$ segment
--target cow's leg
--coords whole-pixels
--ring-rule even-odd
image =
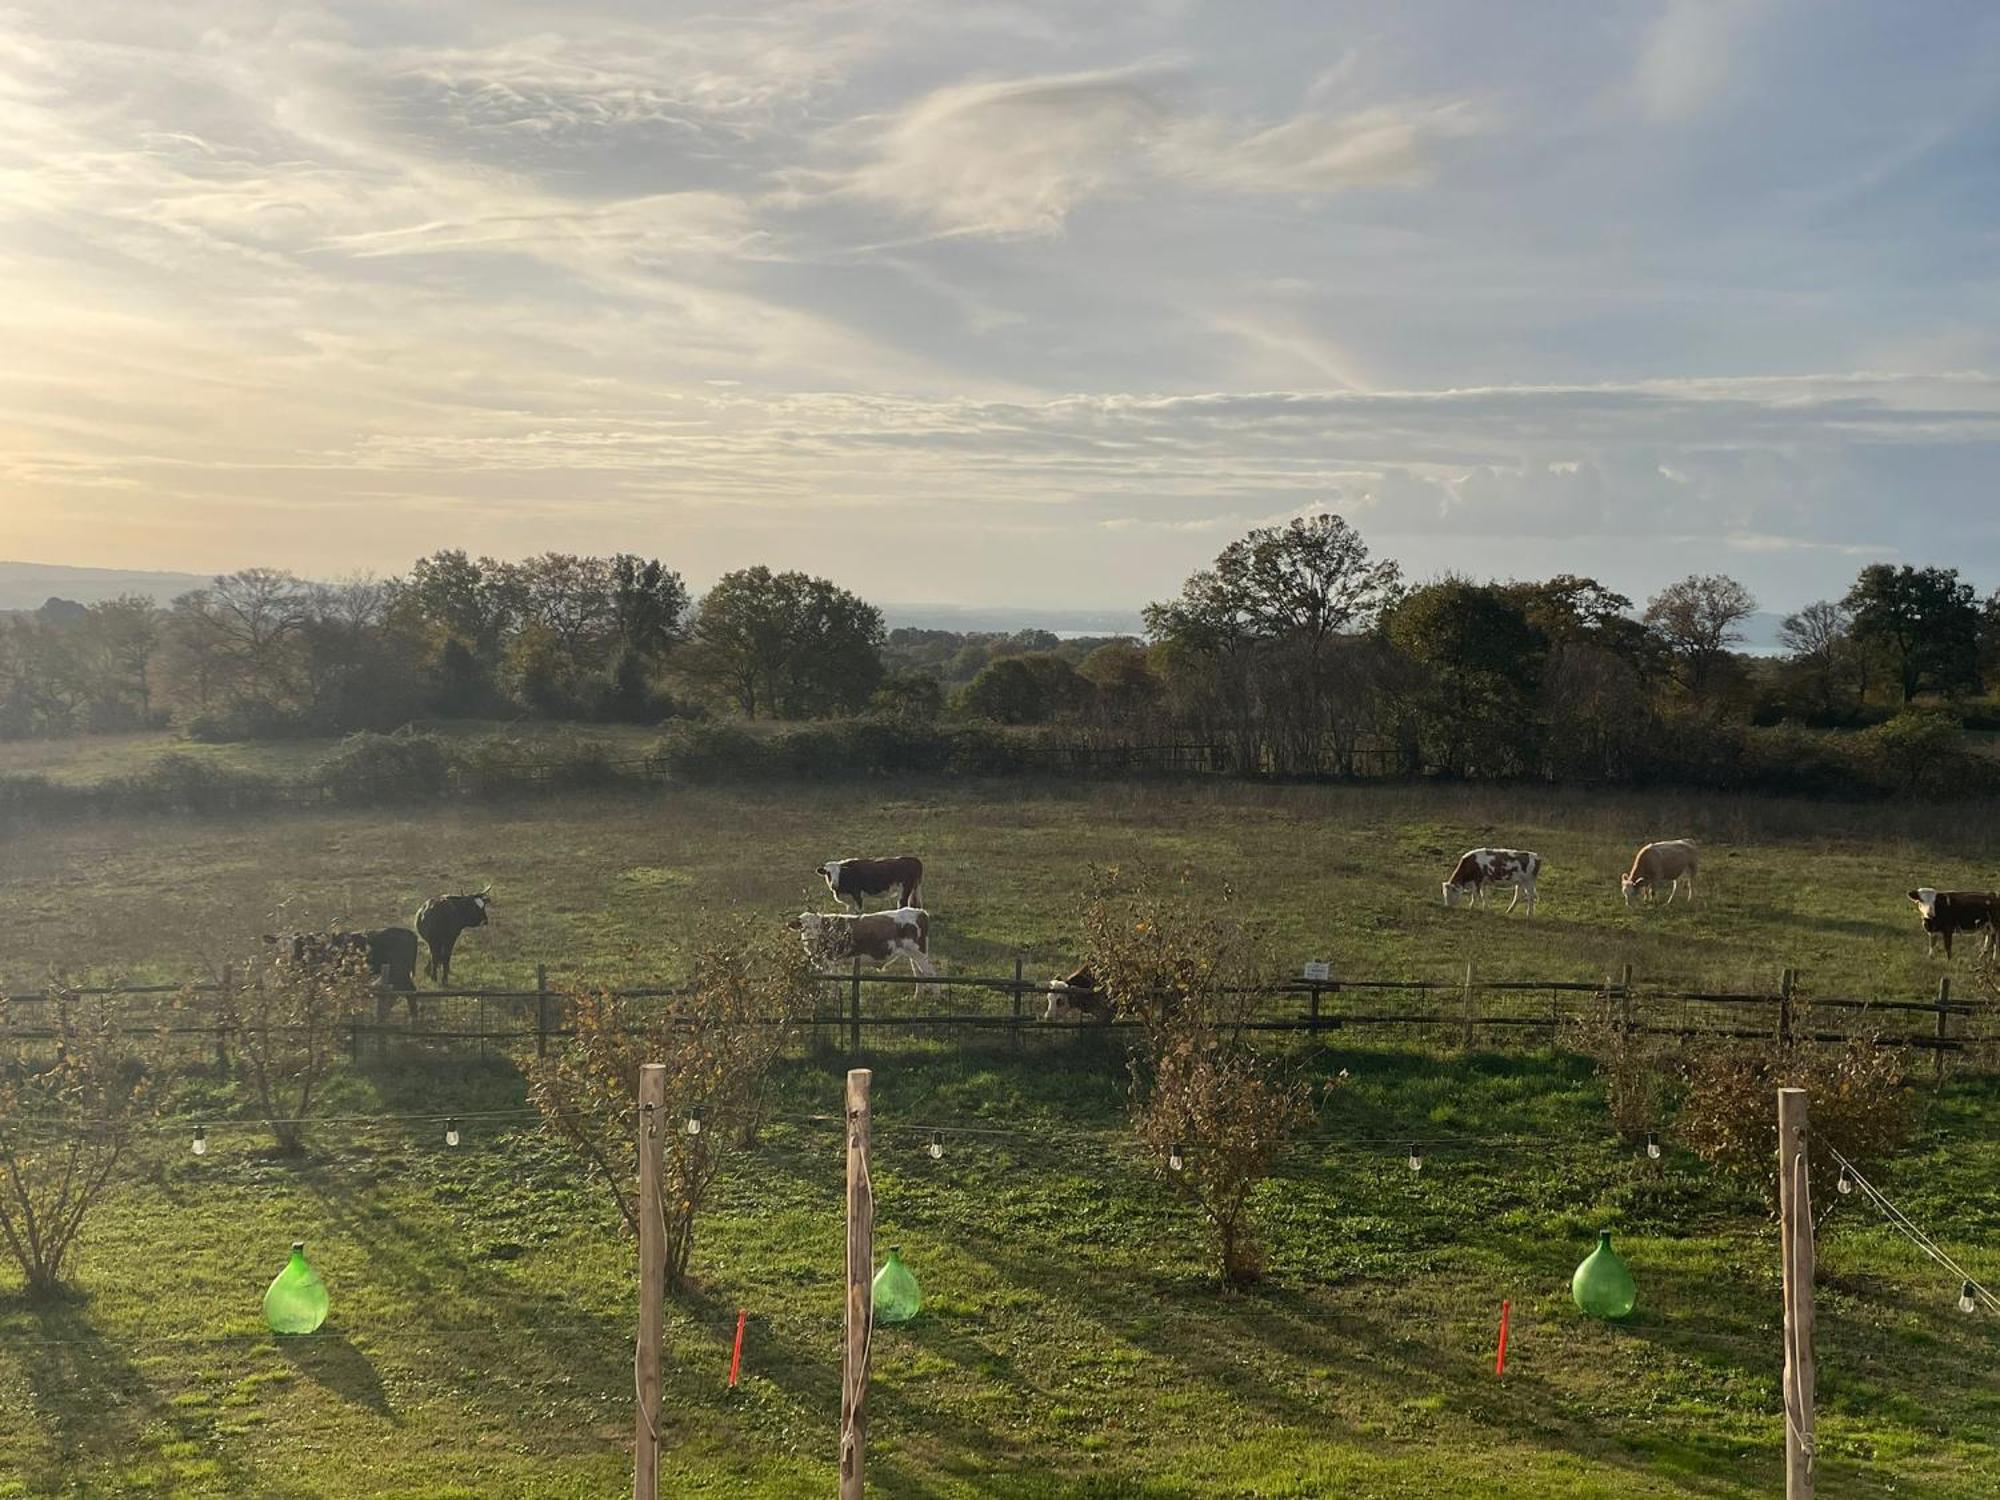
[[[1522,887],[1517,882],[1513,887],[1513,893],[1508,908],[1506,909],[1507,913],[1511,913],[1519,902],[1521,897]]]
[[[1663,905],[1671,905],[1679,890],[1680,879],[1677,875],[1670,882],[1668,895]]]
[[[1525,915],[1531,918],[1534,914],[1536,901],[1536,886],[1531,882],[1525,886],[1526,905]]]
[[[914,947],[908,951],[913,973],[927,977],[935,977],[937,972],[925,952]]]

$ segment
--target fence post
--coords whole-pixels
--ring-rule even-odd
[[[228,1024],[225,1018],[229,1010],[228,998],[233,990],[233,965],[225,963],[221,972],[221,985],[215,1017],[216,1033],[216,1062],[219,1073],[226,1076],[231,1066],[228,1048]]]
[[[1309,982],[1309,1021],[1310,1033],[1317,1035],[1321,1029],[1321,987],[1317,979]]]
[[[640,1069],[636,1138],[639,1173],[639,1318],[635,1356],[636,1414],[634,1460],[634,1500],[658,1500],[660,1372],[666,1251],[661,1187],[666,1069],[664,1064],[643,1064]]]
[[[536,1049],[538,1057],[545,1057],[547,1053],[549,1030],[548,1005],[549,999],[546,964],[537,964],[536,1031]]]
[[[861,1047],[861,1024],[862,1002],[861,961],[858,956],[853,960],[850,999],[849,1034],[849,1055],[858,1055]]]
[[[847,1076],[845,1107],[847,1127],[846,1180],[846,1301],[839,1460],[839,1500],[863,1500],[867,1386],[872,1315],[872,1251],[873,1205],[868,1165],[871,1129],[870,1090],[872,1075],[869,1069],[852,1069]]]
[[[1935,1054],[1934,1078],[1940,1084],[1944,1077],[1946,1044],[1949,1031],[1949,1011],[1951,988],[1949,975],[1940,976],[1937,999],[1936,1039],[1938,1043]]]
[[[1625,1033],[1630,1034],[1634,1028],[1633,966],[1629,962],[1622,965],[1619,987],[1622,1003],[1623,1025]]]
[[[1789,1048],[1793,1040],[1793,1019],[1792,1015],[1796,972],[1792,967],[1785,967],[1781,973],[1779,1023],[1779,1040],[1781,1047]]]
[[[1810,1500],[1814,1492],[1814,1430],[1813,1277],[1814,1253],[1808,1168],[1808,1102],[1805,1090],[1781,1087],[1778,1092],[1782,1283],[1783,1287],[1785,1455],[1786,1500]]]
[[[1012,993],[1012,1003],[1013,1023],[1012,1032],[1015,1050],[1019,1051],[1024,1046],[1023,1025],[1024,975],[1024,957],[1017,952],[1014,959],[1014,981]]]
[[[1465,967],[1462,996],[1463,1010],[1463,1048],[1469,1051],[1473,1048],[1476,1010],[1474,966],[1469,960]]]

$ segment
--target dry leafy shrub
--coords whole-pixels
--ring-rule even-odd
[[[1140,1042],[1132,1057],[1131,1110],[1135,1130],[1180,1196],[1196,1207],[1206,1224],[1222,1280],[1233,1287],[1253,1284],[1263,1275],[1263,1257],[1250,1215],[1250,1200],[1294,1136],[1316,1116],[1311,1082],[1253,1048],[1243,1027],[1258,1003],[1256,988],[1263,976],[1256,941],[1234,917],[1227,889],[1205,888],[1201,898],[1186,876],[1170,890],[1112,871],[1099,876],[1083,918],[1083,959],[1119,1015],[1140,1020]]]
[[[1714,1168],[1762,1188],[1769,1202],[1777,1202],[1776,1089],[1800,1087],[1808,1093],[1810,1181],[1815,1198],[1826,1202],[1839,1173],[1831,1151],[1837,1150],[1862,1169],[1885,1161],[1909,1141],[1920,1119],[1920,1099],[1905,1083],[1903,1059],[1895,1048],[1877,1046],[1871,1037],[1838,1042],[1798,1042],[1787,1048],[1776,1041],[1710,1044],[1690,1053],[1686,1068],[1686,1093],[1674,1126],[1676,1137]]]
[[[228,970],[219,990],[207,994],[191,991],[181,997],[182,1008],[211,1015],[236,1055],[279,1150],[291,1156],[305,1151],[309,1122],[323,1106],[326,1087],[345,1050],[351,1045],[351,1027],[373,1017],[380,992],[362,953],[341,953],[302,962],[267,952]]]
[[[121,1032],[115,1012],[103,997],[88,999],[61,992],[31,1008],[13,1007],[0,996],[0,1036],[17,1026],[53,1031],[52,1037],[11,1039],[0,1062],[0,1234],[33,1295],[46,1296],[61,1286],[68,1257],[87,1220],[113,1184],[151,1107],[150,1082],[136,1053]]]
[[[1624,1139],[1635,1144],[1661,1128],[1672,1112],[1679,1087],[1680,1044],[1677,1039],[1649,1035],[1623,1027],[1608,1011],[1579,1022],[1571,1031],[1571,1043],[1592,1061],[1605,1091],[1607,1110],[1614,1128]]]
[[[639,1068],[647,1062],[666,1066],[666,1117],[654,1125],[662,1141],[667,1290],[681,1289],[692,1251],[696,1220],[731,1153],[754,1142],[772,1066],[812,1012],[816,989],[810,961],[790,933],[741,921],[719,924],[689,953],[691,978],[685,992],[657,1006],[622,1002],[603,990],[576,990],[565,997],[572,1037],[558,1053],[521,1059],[531,1098],[550,1130],[571,1149],[609,1193],[629,1229],[638,1228],[636,1109]],[[702,1126],[696,1134],[686,1129],[691,1118]]]

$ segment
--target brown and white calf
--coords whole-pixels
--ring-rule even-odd
[[[898,959],[907,959],[914,973],[927,976],[936,974],[928,956],[928,913],[920,908],[904,907],[895,910],[860,915],[804,913],[789,920],[787,926],[799,933],[808,953],[818,960],[831,963],[857,958],[878,968]]]
[[[1488,886],[1513,887],[1513,896],[1507,909],[1510,913],[1525,895],[1526,914],[1532,916],[1536,901],[1536,881],[1542,866],[1541,855],[1529,851],[1494,848],[1480,848],[1468,851],[1461,856],[1451,874],[1443,883],[1443,900],[1446,907],[1455,907],[1463,900],[1475,906],[1480,903]]]
[[[918,857],[906,855],[880,858],[852,858],[829,861],[816,868],[837,900],[852,903],[857,913],[863,910],[863,897],[894,895],[898,908],[913,908],[918,901],[924,865]]]
[[[2000,896],[1990,892],[1942,891],[1932,888],[1919,888],[1908,892],[1909,899],[1918,906],[1927,940],[1927,955],[1934,953],[1938,938],[1942,938],[1947,958],[1952,957],[1953,936],[1960,931],[1982,931],[1981,954],[1990,956],[2000,950]]]
[[[1656,900],[1658,888],[1663,884],[1668,887],[1667,905],[1671,903],[1684,880],[1690,903],[1694,898],[1694,881],[1698,865],[1698,853],[1694,842],[1684,839],[1650,842],[1638,851],[1628,872],[1621,877],[1621,892],[1627,907],[1633,906],[1636,897],[1642,897],[1649,902]]]
[[[1113,1009],[1109,996],[1102,991],[1090,969],[1085,965],[1062,978],[1049,980],[1045,988],[1049,996],[1044,1021],[1091,1021],[1108,1024],[1113,1018]]]

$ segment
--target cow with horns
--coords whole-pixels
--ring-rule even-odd
[[[458,938],[466,929],[486,925],[492,900],[489,885],[478,892],[435,896],[425,901],[416,914],[414,926],[431,953],[424,972],[439,987],[448,987],[453,951]]]

